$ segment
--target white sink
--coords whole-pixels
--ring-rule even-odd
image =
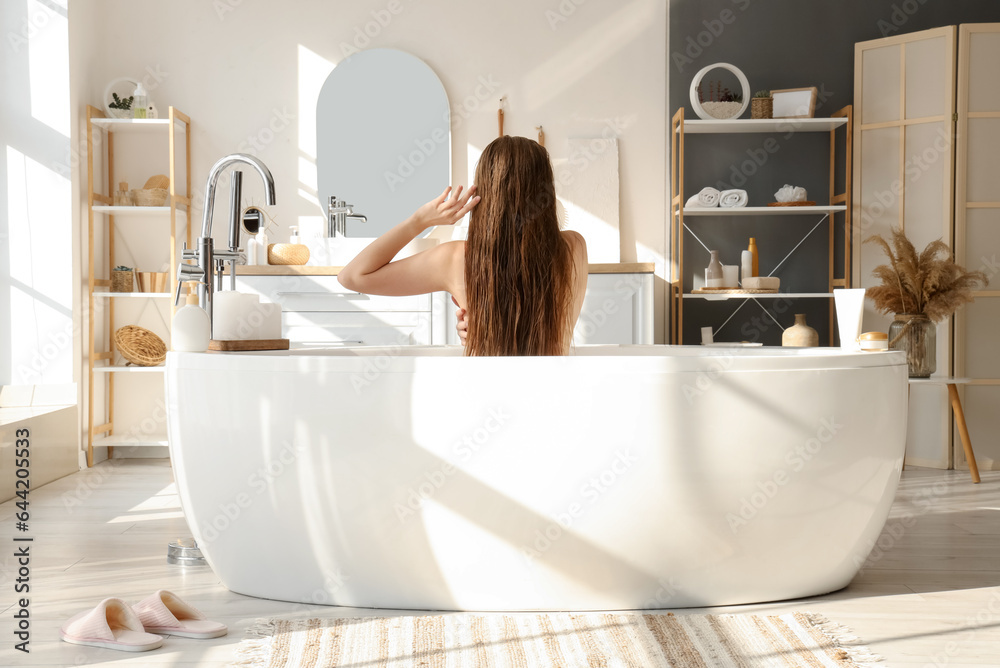
[[[300,242],[309,248],[310,256],[306,266],[343,266],[347,264],[363,249],[376,239],[374,238],[350,237],[335,237],[333,238],[304,238]],[[431,248],[440,242],[436,239],[414,239],[399,252],[394,259],[401,259]]]

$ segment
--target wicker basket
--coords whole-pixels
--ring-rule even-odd
[[[773,116],[773,98],[751,98],[751,119],[771,119]]]
[[[168,189],[164,188],[151,188],[147,189],[138,189],[132,191],[134,201],[136,206],[151,206],[156,207],[163,206],[166,201],[168,193]]]
[[[127,325],[116,330],[113,337],[115,345],[128,362],[140,366],[156,366],[164,362],[167,349],[162,339],[152,332],[143,328],[132,325]]]
[[[267,249],[268,263],[272,265],[304,265],[309,260],[310,254],[308,247],[302,244],[288,244],[280,243],[278,244],[270,244]]]
[[[133,291],[134,279],[134,275],[132,270],[124,271],[114,269],[111,273],[111,292],[121,293],[122,292],[127,293]]]

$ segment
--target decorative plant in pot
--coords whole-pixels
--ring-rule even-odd
[[[765,89],[756,92],[751,100],[751,119],[771,119],[773,116],[773,100],[770,90]]]
[[[918,254],[912,244],[901,230],[894,228],[889,242],[880,235],[873,235],[864,242],[878,244],[888,256],[889,263],[875,268],[872,273],[882,284],[868,289],[866,296],[873,300],[876,310],[884,315],[892,314],[896,317],[890,325],[888,334],[890,350],[906,350],[910,377],[929,377],[936,369],[936,323],[946,320],[963,304],[974,300],[972,290],[988,284],[988,278],[983,271],[968,271],[954,262],[951,249],[939,239],[930,243]]]
[[[112,93],[113,101],[107,104],[109,110],[113,117],[118,118],[132,118],[133,114],[131,108],[133,101],[133,95],[126,98],[120,98],[117,93]]]

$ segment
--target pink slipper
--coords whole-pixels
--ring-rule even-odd
[[[132,608],[138,616],[146,631],[174,636],[203,639],[212,638],[227,635],[227,625],[207,620],[205,615],[167,590],[159,590],[150,596],[136,604]]]
[[[109,598],[102,601],[95,608],[79,613],[66,622],[60,630],[60,638],[69,643],[124,651],[139,652],[155,649],[163,645],[163,637],[145,632],[139,618],[125,602],[117,598]]]

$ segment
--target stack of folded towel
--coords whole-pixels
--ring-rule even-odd
[[[746,191],[738,189],[730,189],[721,192],[719,203],[719,207],[729,208],[746,207],[748,199]]]
[[[721,207],[726,208],[745,207],[748,201],[746,191],[737,189],[732,189],[721,191],[711,187],[705,187],[686,201],[685,208],[708,208]]]

